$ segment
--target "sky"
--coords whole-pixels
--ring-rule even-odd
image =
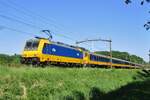
[[[149,44],[150,42],[150,31],[146,31],[143,27],[144,23],[148,20],[150,16],[149,16],[148,12],[150,5],[146,4],[140,7],[139,0],[134,0],[133,4],[127,5],[123,2],[125,0],[0,0],[0,53],[11,54],[18,53],[16,54],[21,54],[23,50],[26,40],[33,38],[36,36],[47,37],[44,33],[41,32],[42,29],[49,29],[53,36],[53,41],[60,41],[69,44],[75,45],[75,42],[78,41],[88,39],[95,39],[99,38],[104,39],[112,39],[112,49],[118,51],[129,52],[130,54],[134,54],[143,58],[148,62],[148,52],[150,48]],[[89,42],[90,43],[80,44],[80,45],[92,51],[100,51],[109,50],[109,46],[108,43],[102,42],[94,42],[93,45]]]

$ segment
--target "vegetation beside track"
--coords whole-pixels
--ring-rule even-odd
[[[81,68],[65,68],[53,67],[39,68],[35,68],[27,66],[16,68],[17,67],[12,67],[0,66],[0,100],[13,99],[33,100],[37,99],[44,100],[100,100],[98,99],[119,100],[123,99],[126,100],[149,100],[150,96],[150,83],[149,79],[150,75],[149,71],[144,71],[137,69],[115,69]]]
[[[20,55],[14,54],[14,55],[0,54],[0,65],[8,65],[6,66],[16,65],[20,64]]]

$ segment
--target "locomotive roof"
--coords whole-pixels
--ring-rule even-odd
[[[75,46],[67,44],[61,42],[57,42],[51,41],[51,42],[56,44],[59,45],[64,46],[68,48],[68,47],[74,49],[79,50],[80,49],[84,51],[88,51],[88,52],[90,51],[82,47]]]
[[[51,42],[58,45],[68,47],[66,48],[76,49],[74,50],[79,50],[80,49],[84,51],[88,51],[88,52],[90,51],[82,47],[70,45],[68,44],[66,44],[62,42],[50,41]],[[35,37],[34,39],[30,39],[31,41],[36,40],[44,39],[45,40],[49,40],[47,38],[39,37]]]

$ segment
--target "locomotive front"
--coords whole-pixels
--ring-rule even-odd
[[[27,40],[22,54],[21,63],[24,64],[37,64],[39,62],[40,52],[41,54],[40,49],[40,39],[29,39],[31,40]]]

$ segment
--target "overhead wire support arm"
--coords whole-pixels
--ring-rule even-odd
[[[81,41],[76,41],[76,45],[86,42],[95,42],[99,41],[108,42],[109,43],[110,57],[110,66],[112,69],[112,40],[110,39],[104,39],[98,38],[100,39],[88,39]]]
[[[91,42],[96,41],[94,42],[99,41],[108,42],[112,42],[112,40],[99,39],[86,39],[88,40],[80,41],[76,41],[76,44],[78,44],[86,42]]]

